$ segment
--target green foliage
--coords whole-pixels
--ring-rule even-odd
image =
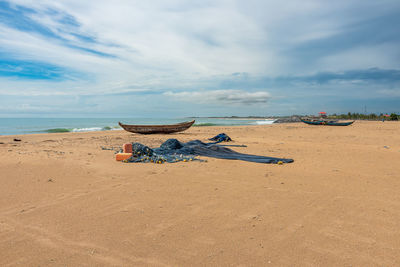
[[[390,120],[396,120],[397,121],[399,116],[397,114],[393,113],[391,113],[390,118]]]
[[[395,120],[399,120],[400,118],[400,116],[394,113],[391,114],[390,117],[385,117],[383,113],[381,113],[378,115],[373,113],[369,114],[353,113],[349,112],[346,114],[336,114],[328,115],[327,117],[330,119],[334,119],[353,120],[381,120],[386,119]]]

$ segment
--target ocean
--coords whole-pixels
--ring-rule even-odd
[[[162,118],[0,118],[0,135],[13,135],[30,134],[49,133],[72,132],[85,132],[94,131],[117,130],[121,129],[118,124],[119,121],[126,124],[171,124],[196,119],[194,126],[214,126],[257,125],[261,125],[272,124],[275,120],[230,118],[168,118],[170,119]]]

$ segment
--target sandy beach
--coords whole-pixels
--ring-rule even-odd
[[[356,121],[352,126],[345,127],[311,126],[299,123],[252,126],[212,127],[193,127],[184,132],[170,135],[138,135],[120,131],[0,136],[0,266],[9,266],[397,266],[400,260],[400,123]],[[223,131],[235,141],[231,144],[248,145],[232,149],[245,153],[295,159],[294,163],[281,165],[206,158],[206,162],[182,162],[170,164],[116,163],[114,152],[100,147],[116,148],[130,142],[139,142],[155,148],[169,138],[176,138],[182,141],[198,139],[203,141]]]

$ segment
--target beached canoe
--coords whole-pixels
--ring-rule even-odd
[[[175,124],[167,125],[129,125],[119,122],[119,125],[125,130],[129,132],[143,134],[166,134],[184,131],[191,127],[194,124],[195,120],[192,121]]]
[[[336,126],[346,126],[350,125],[355,121],[347,122],[329,121],[322,120],[314,121],[301,119],[302,122],[311,125],[319,125]]]

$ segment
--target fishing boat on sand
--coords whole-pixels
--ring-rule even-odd
[[[301,119],[302,122],[311,125],[319,125],[336,126],[346,126],[350,125],[355,121],[348,122],[329,121],[327,120],[309,120]]]
[[[129,132],[143,134],[166,134],[184,131],[191,127],[194,124],[195,120],[192,121],[179,123],[178,124],[162,125],[130,125],[119,122],[119,125],[125,130]]]

